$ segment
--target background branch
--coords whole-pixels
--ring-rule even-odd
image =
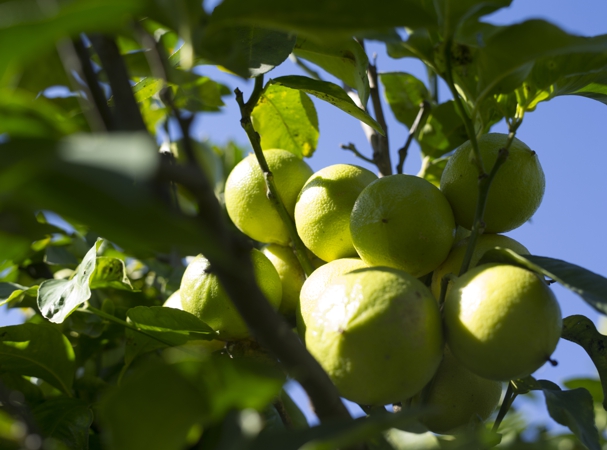
[[[423,119],[427,114],[431,106],[429,102],[423,101],[420,105],[420,109],[418,113],[414,122],[408,132],[408,135],[405,143],[403,147],[399,149],[398,153],[399,155],[399,161],[396,170],[398,174],[403,174],[403,169],[404,163],[411,143]]]
[[[370,96],[373,106],[375,118],[384,131],[385,135],[382,135],[373,129],[370,140],[374,151],[373,156],[373,160],[379,171],[379,176],[385,176],[393,174],[389,147],[387,123],[384,114],[378,86],[378,77],[376,63],[369,63],[368,73],[370,89]]]

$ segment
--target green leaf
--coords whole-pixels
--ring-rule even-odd
[[[435,47],[427,29],[421,28],[422,29],[417,29],[410,33],[406,41],[391,43],[387,44],[387,52],[389,56],[396,59],[400,58],[411,57],[419,59],[425,63],[436,71],[437,68],[434,61],[435,55]]]
[[[384,91],[385,97],[396,119],[410,128],[415,120],[420,109],[420,105],[425,101],[430,101],[431,97],[424,83],[414,76],[408,73],[400,72],[389,72],[380,74],[380,79],[384,87]]]
[[[607,411],[607,337],[598,332],[593,322],[589,319],[581,315],[573,315],[563,319],[563,326],[562,337],[581,346],[589,356],[597,369],[603,389],[603,406]]]
[[[166,84],[164,80],[162,79],[147,77],[136,83],[133,87],[133,92],[136,102],[142,102],[150,98],[157,94]],[[109,101],[112,102],[113,98]]]
[[[69,395],[74,377],[75,367],[75,357],[71,344],[63,334],[55,328],[47,324],[24,323],[20,325],[0,327],[0,358],[2,362],[2,370],[22,375],[40,378]]]
[[[192,340],[213,340],[217,334],[207,325],[195,316],[185,311],[173,308],[137,306],[128,310],[127,315],[129,321],[139,329],[153,336],[157,337],[160,341],[151,337],[130,329],[126,330],[127,345],[125,351],[125,361],[128,366],[135,358],[143,353],[166,347],[165,342],[175,346],[183,345]]]
[[[27,295],[31,297],[37,297],[38,287],[37,285],[28,287],[20,285],[16,283],[8,283],[0,283],[0,306],[13,300],[16,300],[20,298],[24,295]]]
[[[552,279],[577,294],[600,313],[607,314],[607,278],[576,265],[560,260],[546,257],[529,255],[521,256],[510,250],[501,248],[497,248],[486,252],[478,265],[490,262],[500,262],[517,265],[539,273]]]
[[[32,410],[32,414],[44,437],[55,439],[63,444],[68,450],[79,450],[88,448],[89,430],[93,420],[93,414],[86,402],[80,399],[59,397],[50,399],[39,405]]]
[[[423,154],[436,158],[452,151],[468,140],[468,138],[464,124],[456,109],[454,102],[450,100],[431,109],[427,119],[419,131],[418,138]]]
[[[438,13],[439,20],[443,28],[443,35],[447,36],[452,34],[462,22],[473,19],[477,19],[482,16],[486,15],[508,6],[512,3],[512,0],[439,0],[434,3]]]
[[[225,105],[221,97],[232,94],[230,90],[227,86],[216,82],[207,77],[197,77],[193,80],[176,86],[175,96],[174,100],[177,107],[191,111],[202,111],[215,112]]]
[[[367,55],[361,45],[356,40],[350,40],[339,47],[330,46],[319,44],[305,38],[298,38],[297,42],[293,51],[296,56],[307,60],[317,65],[329,73],[342,81],[351,88],[356,89],[363,105],[367,104],[369,93],[368,67],[369,63]]]
[[[91,289],[110,288],[132,291],[134,290],[132,285],[126,273],[125,263],[121,259],[108,257],[97,257],[95,269],[90,279],[89,285]]]
[[[595,423],[594,410],[592,398],[590,394],[587,390],[582,388],[565,391],[563,391],[555,384],[546,380],[538,380],[544,393],[549,414],[556,422],[569,428],[589,450],[600,450],[601,446],[598,432]]]
[[[90,298],[91,294],[89,281],[96,267],[96,259],[97,251],[103,242],[102,239],[98,239],[95,244],[87,253],[78,267],[70,280],[47,280],[42,282],[39,287],[37,301],[40,311],[45,318],[54,323],[62,323],[73,311]]]
[[[328,102],[365,123],[383,135],[384,131],[379,124],[363,110],[358,107],[342,88],[335,84],[329,82],[316,80],[302,76],[283,76],[269,81],[268,84],[273,84],[299,90],[315,96],[320,99]]]
[[[305,93],[298,90],[278,85],[270,84],[264,90],[252,112],[252,116],[255,128],[261,138],[261,145],[263,149],[280,148],[291,152],[300,157],[310,157],[315,151],[319,137],[317,113],[313,103]]]
[[[570,389],[583,388],[589,391],[595,403],[600,403],[604,402],[604,392],[601,381],[596,379],[586,378],[573,378],[575,379],[570,379],[563,382],[566,387]]]

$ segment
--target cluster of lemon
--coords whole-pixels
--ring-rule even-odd
[[[484,217],[486,234],[479,237],[469,271],[449,285],[443,311],[438,301],[443,275],[459,273],[468,239],[456,239],[456,230],[471,229],[478,197],[478,173],[469,142],[457,149],[447,164],[439,188],[422,178],[408,175],[396,175],[379,178],[364,168],[342,164],[327,167],[314,174],[305,162],[283,149],[264,151],[282,201],[293,218],[298,233],[319,267],[307,279],[292,251],[288,231],[266,194],[266,183],[253,154],[235,166],[226,183],[225,198],[227,211],[234,224],[253,240],[269,244],[261,251],[253,250],[252,258],[259,286],[272,305],[287,316],[296,314],[298,331],[310,352],[316,357],[345,398],[366,405],[380,405],[405,401],[435,407],[420,419],[433,432],[447,432],[478,417],[484,421],[498,405],[504,381],[529,375],[549,360],[560,336],[561,318],[559,306],[545,281],[538,275],[515,266],[488,264],[475,267],[486,250],[497,246],[509,248],[521,254],[529,253],[520,243],[498,234],[515,228],[529,219],[539,206],[544,192],[544,176],[536,154],[516,138],[509,149],[509,156],[493,181]],[[188,266],[180,286],[181,306],[215,329],[220,340],[235,340],[248,337],[247,328],[210,269],[207,260],[200,256]],[[482,157],[486,166],[492,167],[508,136],[490,133],[478,139]]]

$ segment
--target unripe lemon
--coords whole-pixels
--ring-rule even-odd
[[[406,271],[415,277],[420,277],[432,271],[447,257],[453,242],[455,231],[455,224],[450,205],[439,189],[424,179],[409,175],[393,175],[381,178],[368,185],[361,193],[354,206],[351,217],[351,231],[353,243],[362,260],[371,266],[379,265],[391,267]]]
[[[297,329],[301,337],[305,337],[306,324],[310,319],[311,314],[315,310],[317,301],[323,292],[332,281],[340,276],[357,269],[368,267],[360,258],[344,258],[332,261],[317,268],[305,281],[300,292],[300,299],[296,314]]]
[[[308,179],[300,193],[295,208],[295,220],[297,231],[303,242],[314,254],[327,262],[341,258],[358,256],[352,242],[350,231],[350,217],[355,201],[363,189],[370,183],[377,179],[376,175],[368,170],[354,165],[342,164],[336,164],[325,168],[317,172]]]
[[[562,324],[561,311],[555,296],[542,278],[533,272],[512,265],[486,264],[472,269],[455,281],[446,299],[444,307],[444,320],[447,342],[454,356],[469,370],[482,377],[494,380],[505,381],[528,376],[547,362],[555,349],[561,334]]]
[[[510,147],[507,159],[499,169],[490,187],[483,219],[486,233],[501,233],[517,228],[530,219],[541,204],[545,188],[545,177],[536,153],[515,137]],[[459,146],[449,160],[441,177],[440,188],[452,206],[456,222],[463,227],[471,229],[473,224],[478,196],[478,170],[473,158],[474,153],[470,141]],[[477,141],[485,170],[489,172],[497,159],[499,150],[507,144],[508,136],[504,134],[490,133],[479,137]]]
[[[302,286],[306,278],[303,270],[292,248],[273,244],[265,246],[262,250],[263,254],[267,257],[276,269],[281,281],[282,287],[282,299],[278,311],[287,316],[293,316],[299,304],[299,297]]]
[[[428,288],[411,275],[395,269],[383,267],[373,267],[354,270],[334,280],[321,294],[306,330],[306,346],[326,371],[343,397],[360,404],[371,405],[382,405],[396,402],[413,395],[422,388],[433,376],[442,358],[443,338],[439,309]]]
[[[209,261],[200,254],[187,267],[182,279],[180,288],[181,302],[184,310],[196,316],[212,328],[218,334],[218,339],[231,341],[245,338],[249,336],[248,328],[214,273]],[[273,307],[278,309],[282,295],[282,287],[277,271],[265,255],[254,248],[251,253],[251,258],[256,280],[262,292]]]
[[[431,290],[437,300],[439,299],[441,287],[441,281],[444,275],[451,273],[458,276],[466,252],[469,239],[465,238],[455,245],[447,258],[433,273],[432,277]],[[491,234],[484,234],[478,237],[471,260],[469,268],[475,267],[481,258],[487,251],[497,247],[501,247],[510,249],[521,255],[528,255],[529,251],[521,244],[507,236]]]
[[[290,241],[288,232],[273,203],[268,199],[265,178],[253,153],[237,164],[228,177],[225,188],[225,202],[227,211],[231,219],[238,228],[249,237],[260,242],[288,245]],[[287,211],[293,218],[296,199],[303,185],[312,174],[312,169],[302,160],[288,151],[276,149],[264,151],[265,158],[273,175],[276,187]]]
[[[415,398],[412,403],[432,408],[430,412],[419,417],[419,421],[427,427],[431,432],[445,434],[469,423],[471,419],[477,416],[483,421],[487,419],[497,407],[502,393],[502,382],[484,379],[471,372],[459,363],[446,346],[443,359],[433,378]]]

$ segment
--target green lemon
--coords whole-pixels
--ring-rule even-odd
[[[332,261],[317,268],[305,281],[300,292],[300,299],[296,313],[297,328],[301,337],[305,338],[306,323],[310,320],[310,316],[316,307],[316,303],[321,294],[334,279],[353,270],[368,267],[360,258],[344,258]]]
[[[230,341],[246,338],[250,335],[245,323],[212,270],[209,261],[200,254],[188,265],[182,279],[180,288],[181,302],[184,310],[196,316],[211,327],[218,334],[218,339]],[[282,287],[277,271],[269,260],[260,250],[252,249],[251,257],[257,283],[266,298],[274,308],[278,309],[282,295]]]
[[[502,392],[502,382],[481,378],[462,366],[451,353],[447,345],[443,359],[434,376],[419,394],[414,397],[412,404],[417,404],[431,408],[431,412],[422,415],[419,419],[431,432],[444,434],[451,432],[457,428],[467,425],[473,417],[478,417],[484,421],[491,415],[498,405]]]
[[[455,281],[446,299],[444,307],[444,320],[447,342],[454,356],[469,370],[482,377],[494,380],[505,381],[528,376],[548,361],[560,338],[562,326],[561,311],[555,296],[542,278],[533,272],[512,265],[486,264],[472,269]]]
[[[326,371],[344,398],[365,405],[382,405],[396,402],[414,395],[432,378],[442,358],[443,340],[441,320],[438,306],[427,287],[411,275],[395,269],[383,267],[357,269],[333,280],[320,296],[306,329],[305,339],[307,348]]]
[[[183,310],[183,308],[181,302],[180,290],[179,289],[169,296],[169,298],[164,302],[163,306],[165,307],[169,307]]]
[[[275,208],[274,204],[268,199],[266,183],[255,156],[251,154],[236,165],[226,180],[225,193],[225,202],[227,211],[231,219],[238,228],[249,237],[260,242],[288,245],[290,241],[288,231]],[[303,185],[312,174],[312,169],[302,160],[288,151],[276,149],[264,151],[265,158],[273,175],[276,186],[282,201],[289,214],[293,217],[296,200]]]
[[[454,240],[455,224],[450,205],[439,189],[424,179],[409,175],[393,175],[381,178],[368,185],[361,193],[354,206],[351,217],[351,232],[354,245],[361,258],[370,266],[381,265],[403,270],[416,277],[420,277],[434,270],[447,256]]]
[[[491,185],[483,218],[486,233],[501,233],[517,228],[530,219],[541,204],[545,188],[545,177],[536,153],[521,141],[515,138],[510,146],[508,158],[498,171]],[[478,171],[473,159],[472,146],[469,141],[460,146],[450,158],[442,174],[440,188],[449,201],[453,209],[456,222],[463,227],[472,229],[478,196]],[[507,144],[508,136],[503,134],[492,133],[483,135],[477,140],[485,169],[489,173],[497,158],[499,150]]]
[[[465,238],[455,245],[447,258],[433,273],[432,277],[431,290],[437,300],[439,299],[441,286],[441,281],[444,275],[451,273],[458,276],[466,252],[469,239]],[[529,251],[521,244],[507,236],[491,234],[484,234],[478,237],[471,260],[469,268],[472,268],[476,266],[481,258],[487,251],[497,247],[501,247],[510,249],[521,255],[528,255]]]
[[[306,278],[303,270],[292,248],[273,244],[265,246],[262,250],[263,254],[267,257],[276,269],[281,281],[282,287],[282,299],[280,304],[279,311],[286,316],[293,316],[299,304],[299,297],[302,286]]]
[[[361,191],[370,183],[377,179],[376,175],[368,170],[354,165],[338,164],[324,168],[310,177],[301,190],[295,208],[295,220],[297,231],[303,242],[315,255],[328,262],[336,259],[348,257],[358,257],[357,253],[352,243],[350,232],[350,216],[355,202]]]

